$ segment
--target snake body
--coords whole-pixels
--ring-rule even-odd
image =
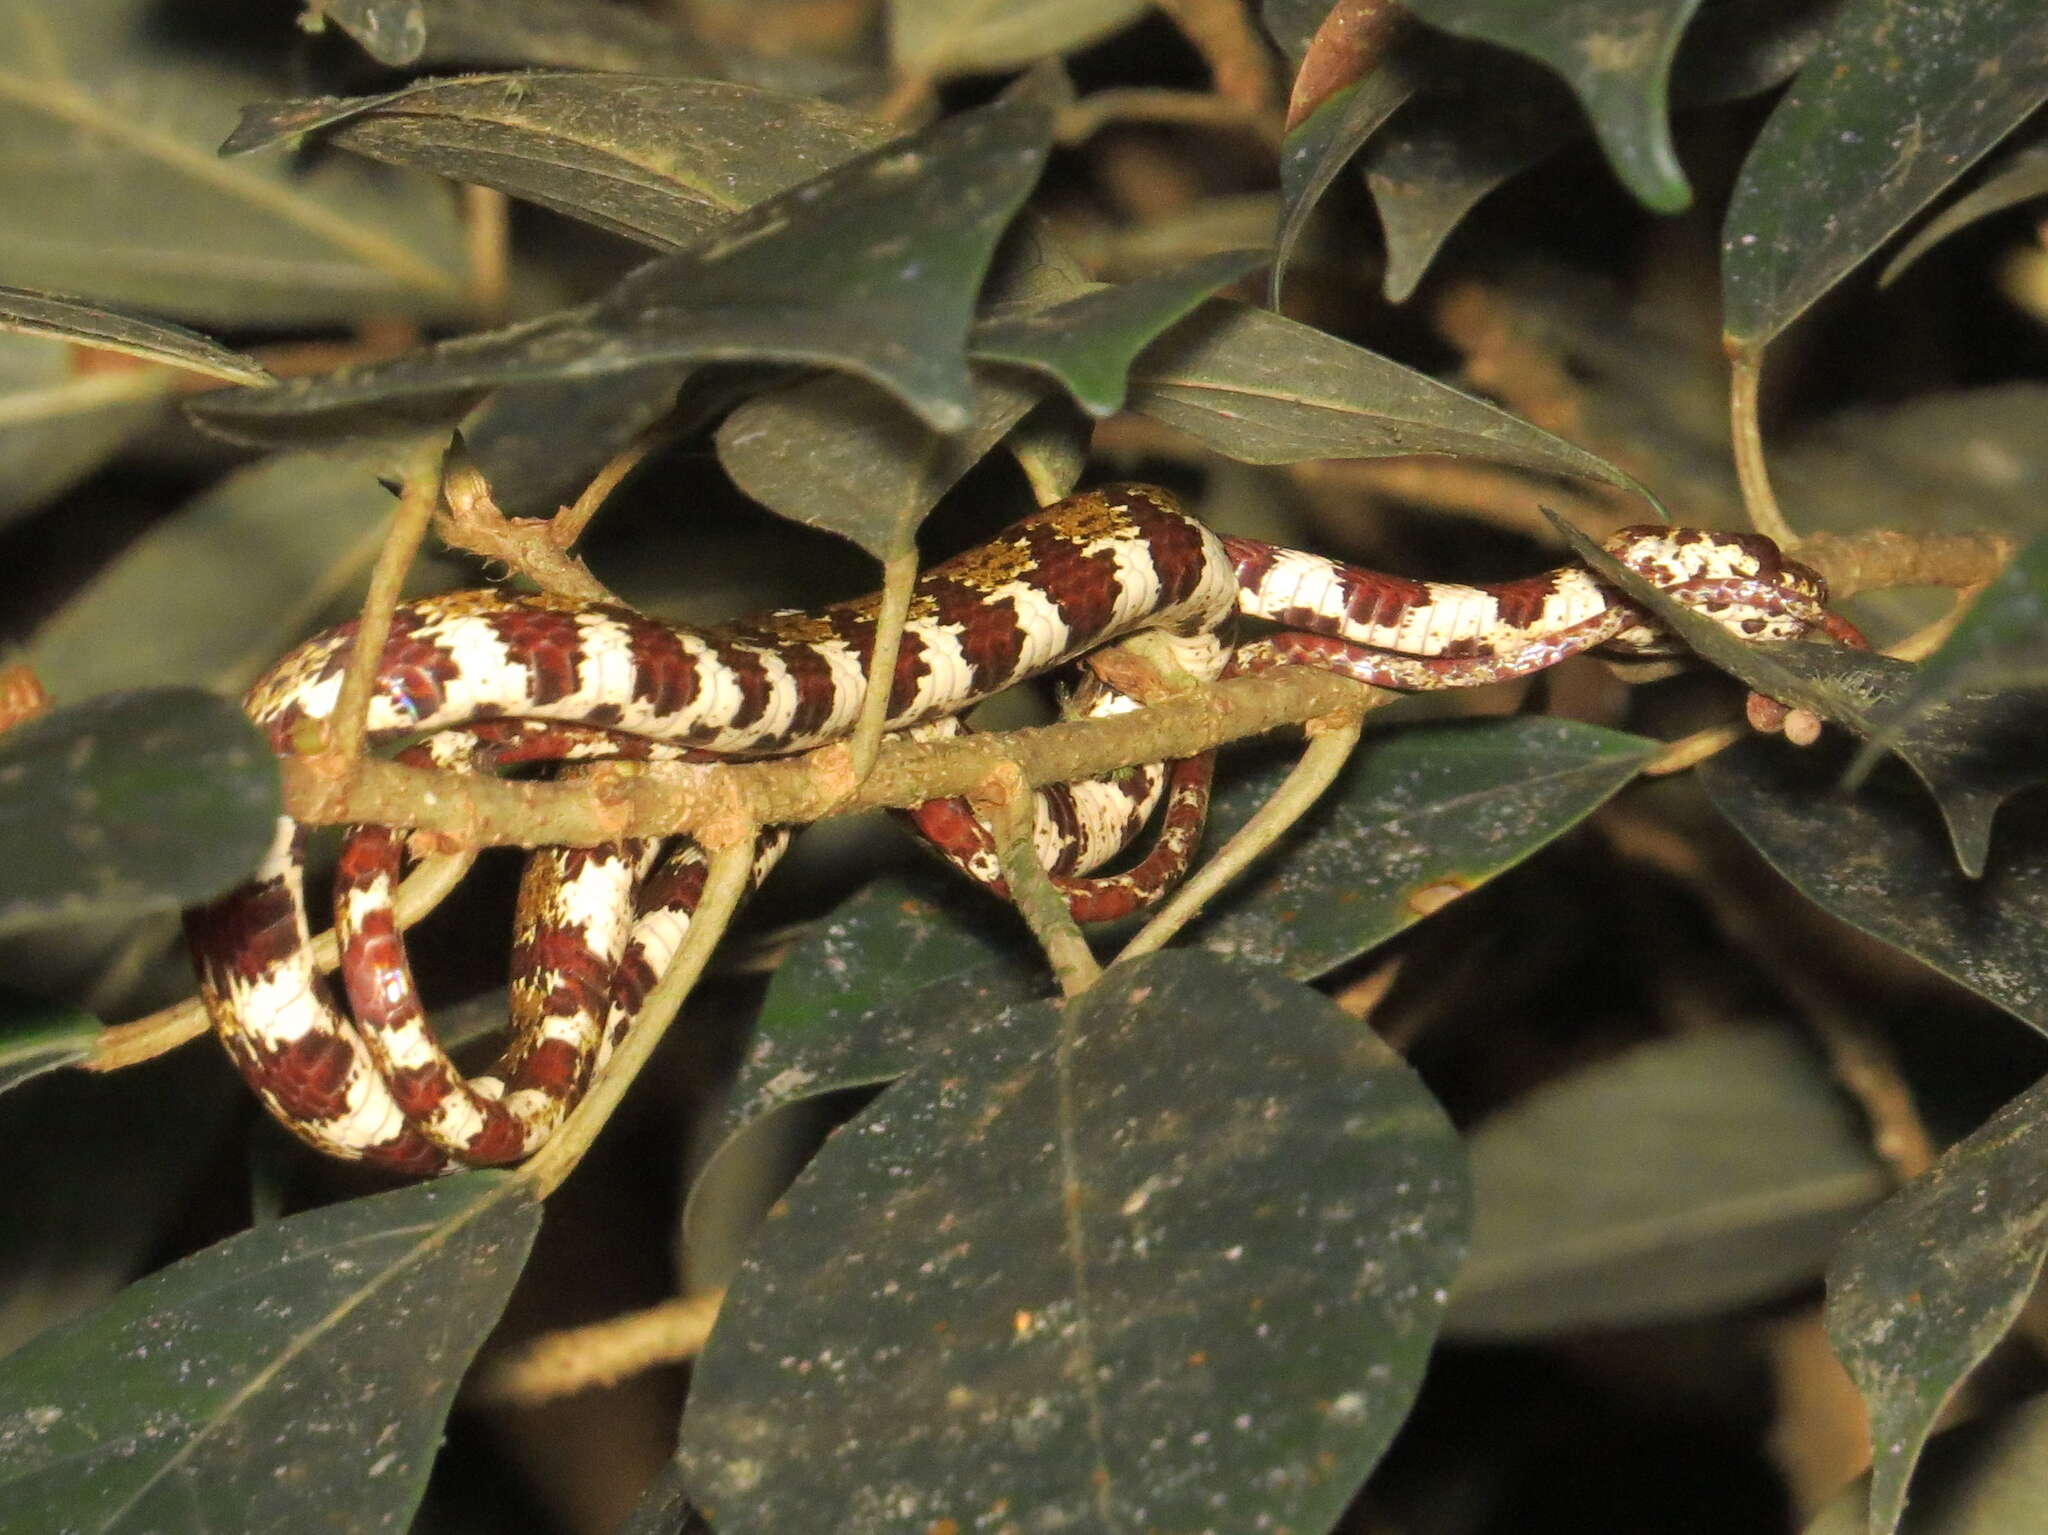
[[[491,1073],[466,1080],[442,1052],[417,1001],[391,901],[400,866],[400,840],[390,828],[355,827],[344,841],[334,904],[352,1015],[337,1006],[313,958],[303,884],[305,829],[286,817],[253,880],[186,918],[201,991],[228,1053],[276,1118],[318,1150],[413,1175],[519,1159],[543,1141],[586,1086],[680,943],[704,880],[702,855],[687,843],[664,858],[652,844],[545,850],[528,866],[515,938],[511,1041]],[[1218,538],[1157,489],[1127,485],[1069,498],[920,578],[890,685],[888,728],[944,735],[978,701],[1120,638],[1153,630],[1195,680],[1303,661],[1397,688],[1444,688],[1515,677],[1594,646],[1651,654],[1671,644],[1645,614],[1579,565],[1492,587],[1408,581],[1250,540]],[[367,726],[372,745],[414,740],[408,759],[461,772],[596,758],[762,757],[799,751],[845,737],[861,713],[878,606],[873,598],[808,613],[779,612],[712,629],[679,629],[614,606],[482,591],[432,597],[397,608],[376,675]],[[1206,807],[1209,762],[1203,758],[1040,791],[1037,848],[1083,921],[1125,914],[1163,890],[1191,856]],[[1820,579],[1757,537],[1652,527],[1615,534],[1608,549],[1665,590],[1750,639],[1854,634],[1826,611]],[[255,684],[246,708],[282,756],[305,725],[333,714],[355,629],[347,624],[300,645]],[[988,833],[959,802],[934,801],[911,819],[941,853],[983,883],[1000,886]],[[1123,876],[1091,874],[1132,840],[1162,798],[1167,804],[1153,849]],[[1283,631],[1245,646],[1229,643],[1238,612],[1279,623]],[[1076,712],[1112,712],[1135,705],[1104,687],[1077,694]],[[763,874],[787,838],[764,835],[755,870]]]

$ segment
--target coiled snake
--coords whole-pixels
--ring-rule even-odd
[[[466,1079],[444,1054],[420,1010],[391,903],[402,854],[397,834],[380,826],[351,829],[336,873],[335,913],[352,1016],[336,1006],[313,958],[303,887],[304,828],[287,818],[253,881],[186,917],[202,994],[228,1053],[275,1117],[318,1150],[413,1175],[519,1159],[540,1145],[589,1083],[679,944],[704,883],[702,855],[689,843],[664,857],[653,843],[541,851],[528,866],[515,936],[510,1042],[490,1074]],[[1197,681],[1278,664],[1312,664],[1395,689],[1456,688],[1528,673],[1595,646],[1640,654],[1668,651],[1673,643],[1638,609],[1580,565],[1489,587],[1409,581],[1205,529],[1158,489],[1129,486],[1076,495],[921,576],[891,683],[887,727],[944,734],[977,702],[1116,639],[1153,630]],[[801,751],[845,736],[860,715],[875,624],[875,599],[689,631],[615,607],[472,590],[399,606],[377,673],[367,727],[372,745],[420,737],[404,759],[474,773],[529,762],[600,758],[761,757]],[[1163,892],[1191,856],[1206,808],[1209,763],[1206,757],[1040,792],[1036,844],[1082,921],[1123,915]],[[1861,638],[1825,608],[1822,581],[1760,537],[1645,526],[1613,535],[1607,549],[1673,596],[1748,639]],[[346,624],[294,649],[251,689],[246,708],[283,755],[297,726],[333,713],[354,629]],[[999,885],[988,835],[961,803],[940,800],[909,815],[926,839],[976,879]],[[1154,848],[1123,876],[1090,876],[1136,837],[1162,797],[1168,802]],[[1234,648],[1229,632],[1239,612],[1274,621],[1282,632]],[[1098,714],[1134,706],[1105,687],[1087,685],[1069,708]],[[787,841],[780,829],[762,837],[754,872],[763,874]]]

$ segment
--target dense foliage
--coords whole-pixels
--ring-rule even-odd
[[[2009,1531],[2048,1527],[2047,1332],[2030,1300],[2048,1243],[2048,593],[2048,252],[2024,205],[2047,194],[2048,12],[2035,0],[1412,0],[1081,0],[239,0],[17,0],[0,17],[0,639],[0,1119],[11,1165],[0,1232],[0,1527],[12,1530],[1119,1531]],[[1264,854],[1164,948],[1109,963],[1136,926],[1095,935],[1101,978],[1053,930],[940,873],[878,816],[827,820],[749,906],[588,1159],[401,1186],[315,1159],[267,1122],[200,1028],[175,913],[242,880],[298,793],[229,698],[298,638],[357,610],[401,484],[441,505],[410,590],[526,580],[692,621],[851,596],[1087,483],[1163,482],[1214,526],[1438,579],[1491,580],[1590,555],[1580,534],[1658,518],[1793,537],[1887,654],[1739,644],[1631,586],[1707,663],[1648,670],[1581,660],[1521,682],[1379,706],[1328,793],[1291,828],[1253,819],[1326,716],[1259,682],[1286,728],[1227,753],[1208,848],[1251,823]],[[412,944],[450,1039],[480,1043],[501,1013],[513,859],[495,854]],[[1829,722],[1808,747],[1741,726],[1744,685]],[[975,741],[1022,741],[1047,702],[997,700]],[[477,822],[490,843],[544,840],[546,826]]]

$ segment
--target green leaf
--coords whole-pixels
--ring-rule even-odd
[[[178,382],[176,374],[160,369],[87,370],[79,366],[79,355],[67,344],[0,333],[0,526],[39,509],[89,474],[166,413],[168,401]]]
[[[1091,414],[1102,418],[1115,413],[1124,403],[1127,377],[1134,357],[1217,289],[1234,281],[1265,262],[1264,252],[1243,250],[1211,253],[1175,269],[1116,286],[1098,286],[1076,296],[1050,303],[1001,305],[986,313],[976,324],[969,342],[969,354],[979,359],[1016,364],[1051,375]]]
[[[1549,66],[1567,81],[1579,99],[1616,174],[1645,205],[1659,212],[1677,212],[1689,204],[1690,192],[1669,136],[1670,72],[1680,39],[1701,0],[1572,0],[1568,3],[1531,6],[1516,0],[1410,0],[1417,16],[1450,32],[1516,50]]]
[[[271,375],[257,363],[195,332],[152,319],[28,290],[0,286],[0,328],[111,351],[233,382],[256,384],[271,382]]]
[[[1120,966],[1082,997],[971,1020],[982,1049],[907,1079],[831,1140],[760,1235],[695,1376],[681,1452],[691,1495],[723,1535],[759,1530],[884,1531],[972,1523],[1007,1507],[1066,1528],[1328,1529],[1413,1400],[1465,1232],[1463,1156],[1449,1125],[1414,1075],[1369,1032],[1308,989],[1186,951]]]
[[[768,359],[819,364],[858,374],[888,389],[935,429],[965,427],[972,407],[964,349],[976,296],[997,241],[1039,174],[1049,143],[1050,113],[1026,102],[999,102],[949,119],[916,137],[856,159],[760,204],[723,225],[709,243],[661,257],[636,270],[596,302],[498,331],[460,338],[387,362],[194,405],[197,420],[250,441],[301,440],[452,419],[492,387],[519,382],[563,382],[705,360]]]
[[[2010,825],[1980,881],[1959,872],[1920,795],[1880,775],[1853,797],[1838,790],[1836,754],[1760,740],[1721,754],[1697,771],[1715,805],[1779,872],[1815,903],[1850,924],[1912,955],[2044,1032],[2048,1032],[2048,956],[2040,937],[2048,928],[2048,822],[2040,806],[2023,800],[2006,812]]]
[[[2010,131],[2048,96],[2048,12],[2035,0],[1853,0],[1764,127],[1745,162],[1723,225],[1724,328],[1732,343],[1752,352],[1761,348]]]
[[[745,494],[787,518],[843,536],[882,561],[914,547],[917,530],[939,499],[1005,437],[1045,395],[1033,381],[975,369],[970,416],[963,429],[950,433],[935,432],[886,393],[862,380],[840,376],[811,379],[760,395],[738,406],[721,424],[715,438],[720,463]]]
[[[1777,1030],[1732,1027],[1644,1045],[1541,1087],[1489,1119],[1468,1139],[1477,1203],[1472,1254],[1454,1289],[1447,1330],[1463,1336],[1516,1337],[1698,1317],[1771,1298],[1818,1275],[1845,1229],[1891,1186],[1858,1119],[1812,1051]]]
[[[792,97],[729,82],[634,75],[536,72],[423,81],[383,95],[248,105],[221,153],[235,155],[308,133],[366,156],[491,187],[647,244],[667,248],[693,244],[745,209],[885,142],[895,130],[815,98]]]
[[[1881,752],[1893,748],[1914,721],[1938,704],[1955,703],[1966,690],[2023,689],[2048,686],[2048,536],[2042,536],[2020,552],[1989,585],[1940,648],[1919,669],[1896,703],[1878,712],[1871,734],[1852,767],[1852,777],[1858,781]]]
[[[1346,2],[1330,12],[1303,42],[1279,165],[1283,213],[1276,236],[1268,300],[1277,308],[1287,263],[1311,214],[1332,180],[1358,149],[1416,89],[1427,70],[1416,61],[1416,31],[1402,24],[1400,8],[1374,0]]]
[[[365,465],[323,456],[286,454],[231,473],[129,544],[37,632],[24,658],[56,698],[71,701],[122,688],[182,684],[237,692],[311,627],[374,561],[393,502]]]
[[[2016,1098],[1868,1217],[1845,1242],[1829,1272],[1826,1324],[1831,1344],[1856,1383],[1869,1412],[1874,1457],[1868,1526],[1873,1535],[1887,1535],[1897,1526],[1911,1472],[1939,1412],[1969,1371],[2003,1338],[2034,1288],[2048,1245],[2048,1080]]]
[[[1936,244],[1969,225],[2024,202],[2048,196],[2048,142],[2036,142],[2011,154],[1973,189],[1942,210],[1901,247],[1885,267],[1879,278],[1879,287],[1887,286]]]
[[[898,74],[925,79],[968,73],[1003,71],[1073,50],[1125,28],[1147,9],[1142,0],[889,0],[886,7],[891,60]]]
[[[1918,1495],[1898,1527],[1903,1535],[2006,1535],[2048,1527],[2048,1398],[2038,1397],[1939,1434],[1929,1445],[1914,1480]],[[1805,1529],[1804,1535],[1870,1535],[1866,1510],[1870,1478],[1866,1474],[1831,1501]]]
[[[156,28],[151,0],[20,0],[0,15],[0,195],[11,216],[0,226],[0,268],[11,281],[222,326],[293,325],[345,322],[372,311],[445,316],[463,303],[461,243],[453,207],[429,182],[411,181],[336,158],[314,166],[219,161],[212,149],[239,103],[277,90],[277,82],[229,61],[232,55],[174,48]]]
[[[777,1111],[834,1093],[890,1083],[924,1058],[942,1062],[962,1050],[958,1025],[1043,996],[1047,986],[1042,959],[1013,922],[999,940],[958,883],[885,879],[865,887],[802,937],[772,978],[749,1048],[706,1143],[715,1148],[691,1190],[683,1220],[693,1285],[726,1284],[741,1247],[797,1169],[789,1163],[789,1128]]]
[[[1434,453],[1479,457],[1545,472],[1573,475],[1640,490],[1622,471],[1513,415],[1424,375],[1308,326],[1248,305],[1218,299],[1149,348],[1131,368],[1129,409],[1164,422],[1241,461],[1261,464],[1298,462],[1319,458],[1396,456]]]
[[[1008,369],[979,367],[972,369],[972,416],[965,429],[945,434],[933,429],[869,383],[843,376],[804,380],[745,400],[724,419],[715,437],[721,464],[748,495],[786,517],[843,536],[883,561],[912,548],[918,527],[943,495],[1034,409],[1049,393],[1038,381]],[[1085,293],[1089,286],[1079,265],[1040,222],[1027,216],[1005,237],[985,287],[998,304],[1049,306]]]
[[[1870,738],[1912,686],[1918,668],[1879,654],[1810,643],[1762,644],[1748,641],[1679,603],[1605,552],[1599,545],[1546,508],[1546,514],[1578,556],[1701,656],[1770,698],[1809,710]],[[1892,749],[1930,789],[1949,828],[1959,865],[1972,876],[1983,871],[1994,813],[2013,793],[2048,776],[2048,763],[2024,747],[2042,710],[2026,695],[1968,693],[1926,707],[1896,734]]]
[[[471,1174],[276,1221],[225,1241],[131,1287],[100,1311],[23,1349],[0,1367],[0,1497],[24,1528],[121,1531],[301,1529],[320,1510],[344,1511],[353,1529],[404,1528],[418,1502],[456,1385],[515,1281],[539,1221],[539,1206],[509,1190],[502,1175]]]
[[[1410,296],[1450,233],[1477,202],[1509,178],[1545,158],[1583,133],[1586,120],[1555,73],[1530,67],[1520,56],[1470,46],[1431,68],[1432,90],[1393,118],[1366,147],[1364,168],[1385,235],[1388,263],[1383,285],[1390,302]],[[1772,87],[1791,75],[1819,43],[1829,6],[1787,6],[1780,0],[1728,0],[1699,14],[1681,40],[1670,93],[1679,106],[1738,99]]]
[[[308,0],[312,7],[344,30],[377,61],[391,67],[457,64],[528,65],[612,72],[641,71],[699,74],[714,73],[718,63],[707,51],[648,16],[621,6],[591,5],[584,0]]]
[[[0,985],[0,1094],[42,1075],[85,1059],[101,1029],[100,1020],[77,1008]]]
[[[1213,903],[1192,930],[1204,947],[1233,959],[1278,966],[1297,978],[1310,979],[1337,967],[1518,863],[1566,832],[1626,784],[1658,749],[1656,742],[1573,722],[1528,717],[1373,731],[1332,789],[1262,864]],[[1212,844],[1246,819],[1279,782],[1271,770],[1220,794],[1210,834]]]
[[[273,839],[280,807],[277,766],[260,734],[230,701],[192,689],[160,689],[105,696],[30,720],[0,737],[0,933],[55,919],[109,912],[128,913],[175,908],[218,894],[246,875]]]

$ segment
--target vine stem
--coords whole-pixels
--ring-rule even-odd
[[[1276,791],[1211,859],[1194,872],[1119,953],[1118,962],[1159,950],[1191,920],[1202,907],[1270,847],[1322,796],[1346,763],[1361,737],[1365,709],[1358,708],[1308,723],[1309,744]]]
[[[441,498],[442,471],[447,449],[446,439],[435,439],[419,444],[406,455],[401,496],[371,576],[355,639],[325,741],[325,752],[346,762],[363,754],[370,701],[399,593]]]
[[[195,996],[128,1023],[107,1027],[95,1038],[90,1055],[78,1064],[90,1071],[103,1072],[128,1067],[169,1051],[208,1031],[210,1021],[203,1003]],[[422,859],[398,887],[394,900],[397,922],[402,929],[415,925],[457,888],[477,858],[475,849],[433,854]],[[316,935],[312,947],[314,964],[322,974],[338,969],[340,947],[332,930]]]
[[[587,1389],[610,1386],[650,1368],[687,1361],[701,1352],[724,1299],[723,1290],[669,1300],[583,1326],[556,1330],[532,1339],[487,1361],[465,1393],[468,1402],[533,1406]]]
[[[1733,452],[1743,499],[1753,527],[1786,548],[1797,541],[1778,504],[1768,476],[1759,422],[1760,352],[1748,344],[1736,343],[1729,346],[1731,388],[1730,415]]]
[[[1090,987],[1101,975],[1101,967],[1072,916],[1066,899],[1039,860],[1034,845],[1034,815],[1031,789],[1021,768],[1012,760],[995,764],[983,782],[968,794],[969,802],[990,828],[1011,900],[1039,943],[1065,996],[1074,996]]]
[[[856,785],[874,769],[887,724],[896,665],[918,575],[918,553],[914,547],[894,554],[883,562],[883,585],[879,595],[874,640],[867,673],[866,692],[859,717],[848,743],[853,781]]]
[[[708,868],[701,898],[685,937],[669,966],[647,996],[638,1021],[613,1053],[605,1069],[558,1129],[514,1175],[538,1199],[546,1199],[573,1171],[661,1040],[700,977],[748,887],[755,854],[758,827],[747,826],[743,833],[707,852]]]

